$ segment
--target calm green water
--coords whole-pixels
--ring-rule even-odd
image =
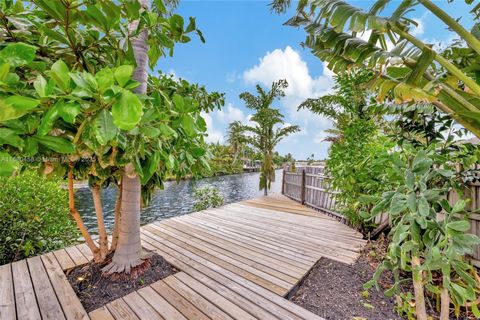
[[[258,190],[259,177],[259,173],[245,173],[243,174],[215,177],[196,180],[186,180],[178,183],[174,182],[167,182],[164,190],[157,190],[150,204],[142,210],[141,221],[142,225],[155,221],[189,213],[193,211],[194,200],[193,193],[196,188],[207,186],[212,186],[218,188],[223,196],[226,204],[239,201],[254,198],[264,194]],[[77,207],[82,216],[87,227],[94,235],[97,231],[92,197],[89,189],[86,187],[77,190],[75,197]],[[111,187],[103,190],[103,206],[106,226],[110,230],[113,224],[114,216],[114,207],[117,191],[115,187]],[[276,175],[276,182],[272,184],[271,192],[279,193],[281,190],[281,184],[282,174],[281,170],[277,170]]]

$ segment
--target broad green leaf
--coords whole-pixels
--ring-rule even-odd
[[[75,152],[75,147],[73,143],[68,140],[65,139],[60,137],[50,136],[33,136],[32,138],[37,142],[47,148],[59,153],[66,154]]]
[[[110,141],[114,139],[117,134],[117,128],[114,123],[112,116],[108,110],[104,109],[98,113],[94,120],[93,125],[95,136],[97,140],[100,145],[106,145]]]
[[[185,114],[181,116],[181,121],[182,127],[188,136],[193,136],[196,134],[196,130],[195,125],[193,118],[189,115],[187,114]]]
[[[12,67],[17,67],[25,65],[31,62],[35,59],[36,48],[34,46],[19,42],[15,43],[11,43],[7,45],[4,49],[0,51],[0,64],[7,63]]]
[[[36,91],[39,96],[43,98],[46,97],[51,96],[49,95],[53,92],[54,84],[53,82],[47,82],[47,81],[42,75],[38,75],[36,79],[33,84]]]
[[[10,176],[20,167],[20,163],[10,155],[8,153],[4,152],[0,152],[0,176]]]
[[[160,129],[154,127],[148,126],[149,127],[144,127],[140,128],[140,132],[145,136],[149,138],[154,138],[160,135],[161,133]]]
[[[157,170],[160,162],[160,152],[154,152],[148,159],[145,166],[142,168],[143,174],[141,181],[142,184],[146,184]]]
[[[24,140],[25,144],[23,151],[23,154],[28,157],[31,157],[37,154],[38,152],[38,142],[31,137],[28,137]]]
[[[81,113],[81,109],[80,105],[76,102],[60,102],[56,104],[58,109],[58,113],[61,118],[66,122],[71,124],[75,123],[75,118],[76,120],[77,115]]]
[[[470,223],[467,221],[463,220],[461,221],[457,221],[451,222],[447,224],[447,228],[460,232],[465,232],[469,230],[470,230]]]
[[[50,72],[50,76],[51,76],[59,87],[64,91],[68,91],[70,87],[70,78],[69,71],[68,67],[63,60],[59,60],[53,64]]]
[[[11,96],[5,99],[0,99],[0,122],[2,122],[13,119],[16,119],[23,116],[31,110],[37,107],[40,101],[31,98],[20,96]]]
[[[59,111],[57,105],[55,105],[49,109],[43,117],[40,125],[37,131],[37,135],[40,136],[44,136],[48,134],[53,128],[54,122],[58,119],[59,115]]]
[[[18,149],[22,150],[24,146],[24,142],[23,140],[15,131],[8,128],[0,128],[0,145],[5,144],[7,144],[17,148]]]
[[[183,97],[177,94],[174,94],[173,99],[174,104],[176,109],[181,112],[184,112],[184,108],[185,104]]]
[[[130,65],[123,65],[121,66],[120,66],[115,69],[114,76],[119,85],[123,87],[126,85],[131,78],[134,70],[134,67]]]
[[[5,81],[6,78],[9,73],[10,67],[11,66],[7,63],[4,63],[0,65],[0,81]]]
[[[98,84],[99,91],[103,93],[104,92],[113,85],[114,85],[114,76],[113,72],[110,68],[106,67],[95,74],[95,78]]]
[[[422,196],[418,198],[418,212],[421,216],[426,217],[429,215],[430,211],[430,207],[428,202],[424,196]]]
[[[161,124],[159,127],[160,130],[163,135],[167,137],[172,136],[176,137],[178,133],[169,126],[165,124]]]
[[[133,93],[125,90],[122,93],[121,97],[113,104],[112,109],[112,113],[115,125],[119,128],[125,130],[130,130],[134,128],[139,122],[142,115],[142,111],[143,107],[141,102],[137,96]]]

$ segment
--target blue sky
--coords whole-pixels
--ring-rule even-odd
[[[281,25],[292,15],[293,10],[284,15],[279,16],[270,12],[268,5],[269,1],[201,1],[183,0],[175,11],[186,18],[190,16],[196,17],[198,27],[207,39],[204,45],[195,36],[190,43],[176,46],[173,58],[163,58],[156,67],[164,73],[171,73],[178,77],[205,85],[208,90],[226,93],[226,106],[220,111],[216,111],[206,116],[209,133],[209,142],[225,142],[227,124],[234,120],[239,120],[246,123],[251,112],[238,97],[241,92],[248,91],[253,92],[256,82],[268,87],[272,81],[284,78],[288,80],[290,84],[285,98],[273,105],[281,109],[287,123],[300,125],[302,131],[287,138],[278,145],[277,150],[283,154],[290,152],[298,159],[304,159],[313,153],[316,159],[324,159],[327,155],[329,143],[322,141],[325,129],[331,127],[329,121],[307,111],[297,112],[297,105],[307,98],[319,96],[328,92],[333,84],[331,72],[325,68],[322,62],[300,46],[300,42],[306,37],[303,30]],[[431,43],[448,43],[452,38],[452,34],[431,13],[427,13],[421,6],[409,16],[419,22],[419,27],[413,32],[416,36]],[[462,17],[463,25],[470,27],[472,22],[467,5],[461,0],[448,5],[446,0],[434,2],[444,8],[455,18]],[[359,7],[368,8],[373,1],[350,1],[349,2]]]

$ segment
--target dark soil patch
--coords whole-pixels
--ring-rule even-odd
[[[179,271],[167,262],[164,258],[157,254],[151,252],[150,265],[144,272],[134,279],[122,280],[103,277],[101,269],[108,263],[98,264],[92,262],[66,271],[67,277],[75,292],[79,298],[87,312],[92,311],[114,300],[124,296],[132,292],[164,278]]]
[[[362,255],[355,264],[349,265],[324,258],[320,259],[312,269],[298,289],[290,298],[291,301],[304,308],[326,319],[331,320],[360,319],[365,318],[369,320],[379,320],[402,319],[394,310],[395,301],[386,297],[382,291],[378,291],[374,289],[367,292],[363,289],[363,285],[372,278],[375,269],[371,265],[366,256]]]

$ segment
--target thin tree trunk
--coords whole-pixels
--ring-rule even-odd
[[[69,209],[70,213],[74,219],[87,245],[93,254],[94,260],[98,262],[100,259],[99,250],[92,239],[87,229],[84,224],[82,219],[78,211],[75,206],[74,194],[73,181],[73,162],[69,162],[68,181],[68,189],[69,205]]]
[[[120,220],[121,216],[121,210],[122,190],[122,186],[121,182],[118,188],[118,194],[117,199],[115,204],[114,229],[112,235],[112,240],[110,250],[111,252],[115,251],[118,243],[119,229]]]
[[[417,320],[427,320],[427,314],[426,312],[425,301],[423,283],[423,278],[422,271],[418,270],[420,266],[420,259],[416,256],[412,256],[412,274],[414,290],[415,303],[416,313]]]
[[[102,271],[109,273],[120,273],[124,272],[130,274],[131,269],[140,265],[144,262],[142,255],[142,251],[140,235],[140,206],[141,186],[139,176],[129,177],[125,171],[122,178],[122,183],[121,214],[118,231],[118,244],[112,259],[112,263],[106,266]]]
[[[142,252],[140,233],[141,188],[140,178],[135,172],[132,164],[128,164],[125,168],[122,178],[122,190],[121,213],[118,230],[118,243],[111,263],[102,270],[106,273],[123,273],[130,274],[131,269],[142,265],[145,261]],[[136,67],[134,72],[133,79],[139,82],[139,86],[134,90],[138,94],[145,94],[147,91],[148,67],[148,32],[144,28],[137,36],[132,38],[131,41],[136,62]],[[134,21],[129,26],[129,31],[132,33],[137,29],[139,21]],[[149,7],[148,0],[138,0],[142,7],[147,11]]]
[[[99,243],[99,247],[100,261],[104,261],[107,256],[108,252],[108,244],[107,233],[105,227],[102,203],[101,190],[101,186],[96,185],[91,188],[96,215],[99,234],[99,238],[98,243]]]
[[[441,292],[441,305],[440,320],[449,320],[450,306],[450,298],[448,289],[444,287]]]

